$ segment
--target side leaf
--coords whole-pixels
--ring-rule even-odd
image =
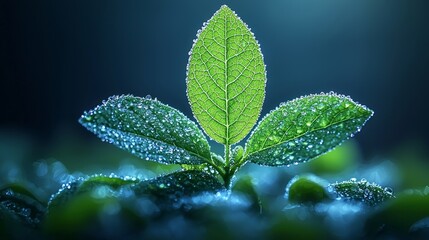
[[[136,179],[123,178],[115,176],[93,175],[87,178],[81,178],[67,183],[63,185],[59,191],[53,195],[49,201],[48,206],[48,211],[51,211],[56,208],[61,207],[66,204],[72,199],[80,195],[86,194],[90,194],[97,198],[100,198],[119,195],[119,190],[122,188],[128,187],[140,181]]]
[[[150,198],[155,202],[162,205],[169,206],[180,201],[185,197],[190,197],[207,192],[212,192],[212,193],[224,190],[223,185],[213,176],[201,171],[195,170],[190,170],[188,171],[176,172],[150,180],[140,182],[132,187],[136,196],[139,197],[146,197]]]
[[[46,208],[36,197],[23,187],[18,185],[12,184],[0,190],[0,220],[7,217],[31,227],[37,227],[40,223],[45,213]]]
[[[204,172],[197,170],[176,172],[152,179],[142,181],[131,178],[122,178],[114,176],[103,176],[97,175],[86,178],[80,178],[74,181],[64,184],[60,190],[52,196],[48,204],[48,215],[54,214],[67,206],[72,202],[80,197],[88,197],[96,199],[106,199],[110,198],[121,199],[129,199],[132,197],[137,199],[146,198],[152,201],[163,209],[169,209],[178,207],[185,198],[208,192],[209,193],[217,192],[225,189],[216,177]]]
[[[104,141],[111,143],[143,159],[166,164],[201,164],[210,160],[210,150],[208,142],[201,131],[196,124],[179,111],[156,100],[141,98],[127,95],[125,96],[115,96],[111,97],[101,105],[90,111],[83,114],[79,121],[82,125],[95,134]]]
[[[362,105],[353,102],[350,98],[332,93],[326,94],[321,94],[305,96],[282,104],[263,118],[250,137],[246,145],[245,157],[244,161],[250,161],[261,165],[278,166],[303,163],[329,151],[359,131],[364,124],[372,116],[373,111]]]
[[[358,201],[370,206],[375,206],[385,201],[394,197],[392,189],[388,188],[384,188],[374,183],[370,183],[364,179],[357,181],[353,177],[350,181],[336,182],[338,183],[330,184],[328,187],[329,190],[337,195],[337,197],[345,200],[349,200]]]
[[[230,9],[226,6],[222,6],[214,15],[197,35],[197,39],[194,44],[190,53],[187,76],[187,94],[194,115],[207,134],[216,141],[223,144],[231,145],[243,139],[249,132],[256,122],[261,110],[265,94],[266,72],[262,54],[253,34],[244,22]]]

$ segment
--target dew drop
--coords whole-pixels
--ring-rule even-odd
[[[384,191],[390,194],[393,194],[393,189],[388,187],[387,187],[383,189],[385,190]]]

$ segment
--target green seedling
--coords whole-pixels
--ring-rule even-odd
[[[230,189],[233,176],[242,166],[249,162],[269,166],[283,166],[296,165],[308,161],[329,151],[357,133],[374,112],[346,96],[330,92],[305,96],[281,104],[256,123],[259,117],[265,96],[266,71],[260,47],[253,34],[244,22],[228,6],[222,6],[198,33],[191,50],[187,70],[187,94],[192,111],[203,131],[191,120],[179,111],[155,99],[135,97],[130,95],[114,96],[92,110],[85,112],[78,122],[102,139],[143,159],[166,164],[180,164],[186,170],[205,171],[221,178],[225,187]],[[225,148],[224,157],[219,156],[210,152],[210,146],[204,133]],[[238,145],[250,132],[254,128],[244,146]]]

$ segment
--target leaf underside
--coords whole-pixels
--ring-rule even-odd
[[[238,142],[246,136],[257,121],[264,100],[266,76],[263,58],[259,46],[252,33],[246,25],[233,11],[226,6],[222,6],[207,23],[199,33],[196,41],[190,53],[187,76],[187,94],[194,115],[204,130],[211,138],[220,143],[229,145]]]
[[[332,93],[326,94],[321,94],[305,96],[282,104],[263,118],[254,131],[246,144],[245,160],[262,165],[277,166],[296,164],[305,162],[327,152],[358,132],[367,120],[372,116],[373,112],[369,109],[352,101],[350,98]]]
[[[111,143],[143,159],[154,161],[167,164],[201,164],[207,162],[210,158],[210,147],[205,137],[197,125],[179,111],[156,100],[136,97],[128,95],[111,97],[101,105],[90,111],[84,113],[79,122],[89,130],[95,134],[104,141]]]

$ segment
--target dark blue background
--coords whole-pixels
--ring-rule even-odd
[[[373,109],[376,113],[357,137],[366,156],[387,152],[409,140],[427,141],[428,128],[427,119],[427,82],[429,78],[429,18],[427,1],[393,0],[378,1],[370,0],[336,0],[214,1],[124,1],[84,0],[62,1],[52,0],[28,1],[0,1],[0,94],[1,106],[0,132],[23,133],[32,136],[42,143],[47,144],[61,136],[65,129],[86,139],[96,139],[76,122],[83,110],[88,110],[111,95],[129,93],[140,96],[151,95],[192,117],[185,93],[186,66],[190,47],[197,31],[222,4],[227,4],[251,27],[261,45],[267,66],[268,78],[263,115],[280,103],[307,94],[332,91],[347,95]]]

